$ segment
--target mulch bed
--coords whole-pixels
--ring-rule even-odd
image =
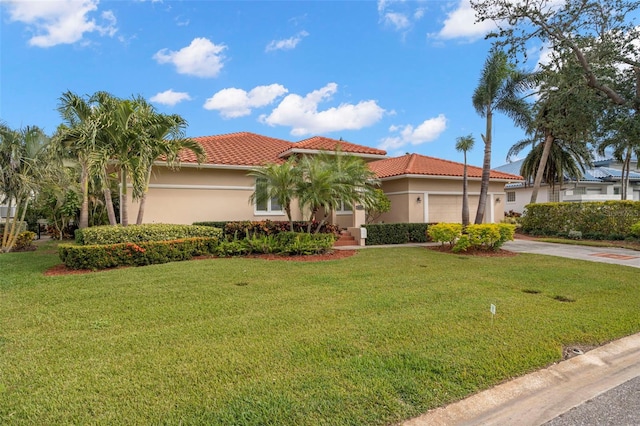
[[[343,259],[350,257],[356,254],[357,250],[334,250],[334,251],[322,254],[312,255],[286,256],[271,254],[259,254],[244,256],[248,258],[254,258],[268,260],[290,261],[301,262],[314,262]],[[74,275],[79,274],[84,274],[101,271],[82,269],[83,270],[70,269],[63,264],[59,264],[48,269],[44,272],[44,276]],[[215,259],[226,259],[207,256],[200,256],[192,259],[192,260]],[[119,269],[124,267],[122,267],[112,269]]]

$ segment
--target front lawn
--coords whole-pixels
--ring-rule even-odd
[[[383,425],[403,420],[561,359],[563,344],[595,345],[640,331],[640,294],[636,268],[533,255],[493,258],[446,254],[420,248],[365,249],[349,259],[308,263],[233,258],[191,261],[86,274],[46,277],[42,272],[59,262],[53,250],[0,255],[0,424],[86,424]],[[496,305],[497,315],[491,319],[490,304]]]

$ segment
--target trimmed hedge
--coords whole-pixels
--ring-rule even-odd
[[[335,239],[334,234],[313,234],[293,232],[283,232],[278,234],[266,235],[255,235],[242,239],[235,239],[221,242],[215,251],[215,255],[223,257],[232,256],[238,256],[257,253],[264,254],[270,253],[284,255],[307,255],[324,253],[332,249]]]
[[[141,225],[131,225],[124,227],[119,225],[113,226],[109,225],[86,228],[81,230],[77,230],[75,234],[76,244],[87,245],[128,243],[136,243],[154,241],[168,241],[200,237],[220,238],[223,234],[221,229],[204,226],[184,225],[162,224],[145,224]]]
[[[65,244],[58,245],[58,252],[63,264],[72,269],[89,269],[93,270],[111,268],[121,266],[139,266],[164,263],[175,261],[188,260],[196,256],[214,253],[220,241],[217,237],[200,237],[198,238],[181,239],[170,241],[151,241],[136,243],[129,242],[114,244],[87,245]]]
[[[425,223],[385,223],[383,224],[372,224],[362,225],[367,231],[366,245],[377,245],[398,244],[427,242],[427,230],[429,225]]]
[[[522,228],[523,232],[534,235],[555,236],[567,236],[572,231],[578,231],[582,233],[582,237],[588,239],[623,239],[631,234],[631,227],[640,220],[640,201],[606,201],[604,202],[594,202],[574,203],[570,202],[554,203],[544,203],[530,204],[525,207],[525,212],[521,219]]]
[[[204,226],[210,226],[222,229],[225,237],[229,240],[243,237],[256,235],[260,236],[265,235],[273,235],[284,232],[290,232],[290,223],[287,221],[277,221],[266,220],[262,221],[231,221],[221,222],[217,221],[201,222],[194,222],[193,225]],[[328,224],[324,224],[320,229],[318,233],[339,235],[340,230],[337,225]],[[308,225],[307,221],[293,221],[293,231],[299,233],[306,233]],[[314,233],[318,226],[318,222],[313,222],[311,228]]]

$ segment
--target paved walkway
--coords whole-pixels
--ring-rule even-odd
[[[404,422],[402,426],[475,425],[561,426],[570,425],[640,425],[640,333],[607,344],[549,367],[504,383],[455,403],[432,410],[419,417]],[[626,249],[595,247],[549,243],[527,240],[516,240],[504,244],[503,249],[516,252],[555,256],[621,265],[640,268],[640,252]],[[414,246],[429,244],[410,244]]]

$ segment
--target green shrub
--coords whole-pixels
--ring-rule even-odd
[[[432,241],[439,242],[443,245],[447,242],[452,248],[456,241],[461,237],[463,228],[462,224],[456,223],[440,223],[432,225],[428,228],[428,234]]]
[[[221,229],[204,226],[163,224],[142,224],[144,225],[114,226],[101,226],[86,228],[81,230],[77,230],[75,234],[76,243],[83,245],[130,243],[136,243],[152,241],[167,241],[199,237],[206,237],[219,238],[223,235]]]
[[[382,224],[372,224],[362,225],[367,231],[366,245],[376,245],[399,244],[418,242],[427,242],[427,230],[429,225],[424,223],[386,223]]]
[[[152,241],[137,243],[126,243],[91,245],[63,244],[58,246],[59,257],[65,265],[72,269],[90,269],[94,270],[124,266],[138,266],[171,262],[190,259],[195,256],[215,253],[219,241],[217,237],[199,237],[168,241]]]
[[[25,231],[18,234],[14,245],[12,249],[13,252],[20,251],[26,251],[35,250],[35,246],[32,243],[35,238],[36,234],[30,231]]]
[[[533,235],[556,236],[567,236],[571,230],[581,232],[583,237],[587,239],[623,239],[631,233],[631,227],[640,220],[640,202],[634,201],[605,201],[607,202],[561,203],[540,203],[527,205],[521,219],[522,231]]]
[[[241,239],[237,238],[221,242],[216,249],[214,253],[219,257],[240,256],[250,254],[267,254],[298,255],[306,255],[324,253],[328,251],[332,248],[336,237],[332,234],[312,234],[296,232],[282,232],[275,235],[255,235]]]
[[[276,221],[266,220],[264,221],[237,221],[215,222],[194,222],[194,225],[209,226],[217,227],[223,230],[224,236],[229,241],[247,236],[258,235],[273,235],[285,232],[291,232],[289,221]],[[337,225],[329,224],[324,224],[317,233],[339,235],[340,230]],[[293,221],[294,232],[302,233],[306,233],[308,225],[307,221]],[[312,222],[312,233],[318,228],[318,222]]]
[[[630,227],[630,236],[634,237],[635,238],[640,238],[640,221],[635,223]]]
[[[501,224],[475,224],[469,225],[465,228],[465,232],[469,237],[470,245],[475,248],[497,250],[507,241],[513,240],[516,226],[511,224],[499,223]]]
[[[467,251],[471,246],[471,241],[468,234],[462,234],[457,240],[455,244],[452,249],[453,253],[458,253],[462,251]]]

